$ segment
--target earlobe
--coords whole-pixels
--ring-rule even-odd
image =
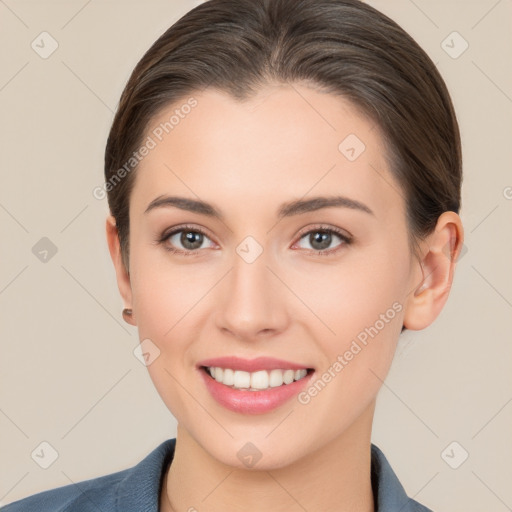
[[[461,219],[455,212],[446,211],[439,217],[434,232],[427,237],[421,245],[421,255],[415,266],[411,281],[411,290],[407,297],[403,323],[408,330],[421,330],[430,325],[440,313],[446,302],[452,285],[457,258],[462,248],[463,238],[463,229]]]
[[[106,234],[110,255],[115,269],[118,288],[122,298],[125,304],[125,308],[132,308],[132,295],[130,278],[129,273],[125,266],[122,258],[119,237],[115,219],[112,215],[109,215],[106,220]],[[136,324],[134,313],[130,315],[123,314],[123,318],[130,324],[135,326]]]

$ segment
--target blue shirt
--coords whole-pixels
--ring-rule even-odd
[[[163,442],[134,467],[110,474],[38,493],[2,507],[0,512],[158,512],[160,492],[166,470],[173,458],[176,439],[172,438]],[[371,480],[375,506],[375,512],[433,512],[407,496],[405,491],[383,453],[376,445],[371,444]]]

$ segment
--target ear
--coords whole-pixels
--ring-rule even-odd
[[[132,308],[132,293],[129,272],[126,268],[122,260],[119,236],[115,218],[111,215],[109,215],[106,220],[106,233],[109,250],[115,269],[118,288],[126,308]],[[131,317],[127,317],[126,321],[132,325],[136,326],[135,315],[133,311]]]
[[[435,230],[420,244],[421,252],[419,261],[415,261],[415,267],[412,277],[411,285],[412,289],[406,300],[405,312],[403,322],[406,328],[412,330],[420,330],[430,325],[437,317],[447,301],[453,280],[456,263],[463,246],[464,233],[461,219],[455,212],[445,211],[438,219]]]

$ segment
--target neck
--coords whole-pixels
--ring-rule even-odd
[[[321,510],[325,512],[374,512],[374,503],[371,482],[371,427],[374,409],[374,402],[349,429],[319,449],[286,466],[271,470],[248,470],[227,466],[212,457],[193,439],[187,431],[179,426],[174,457],[167,474],[160,502],[162,512],[209,510],[211,512],[225,512],[228,503],[231,511],[254,512],[264,510],[271,512],[302,512],[306,510]]]

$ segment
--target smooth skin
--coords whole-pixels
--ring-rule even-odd
[[[122,264],[115,220],[108,216],[106,226],[108,243],[124,305],[133,310],[131,323],[138,328],[140,340],[151,339],[161,353],[147,368],[161,398],[177,420],[177,448],[160,497],[161,511],[177,510],[302,512],[306,510],[369,512],[375,510],[370,478],[372,422],[377,395],[392,363],[402,324],[413,331],[426,328],[437,318],[448,297],[463,239],[463,226],[457,213],[447,211],[439,217],[435,231],[420,244],[419,260],[409,249],[404,194],[390,173],[380,130],[348,101],[301,84],[275,85],[264,86],[253,99],[240,103],[225,93],[209,89],[193,95],[199,103],[139,164],[130,201],[129,273]],[[205,358],[233,355],[249,359],[264,356],[280,358],[315,368],[314,382],[346,351],[360,332],[371,326],[397,301],[402,308],[330,382],[305,405],[294,398],[272,411],[256,415],[238,413],[225,409],[211,397],[195,365]],[[277,210],[292,200],[341,195],[365,204],[373,213],[345,207],[330,207],[278,219]],[[173,207],[160,207],[144,213],[150,203],[164,194],[211,202],[223,215],[223,220]],[[247,263],[235,250],[248,235],[254,238],[264,251],[253,263]],[[194,245],[177,234],[158,244],[160,237],[185,224],[203,231],[207,234]],[[365,150],[352,162],[338,148],[347,135],[354,134],[365,144]],[[250,441],[263,455],[252,469],[245,466],[236,453]],[[349,245],[335,234],[322,247],[314,233],[332,227],[353,238]],[[168,120],[179,104],[160,111],[146,133]],[[194,254],[171,253],[166,247],[175,249]]]

